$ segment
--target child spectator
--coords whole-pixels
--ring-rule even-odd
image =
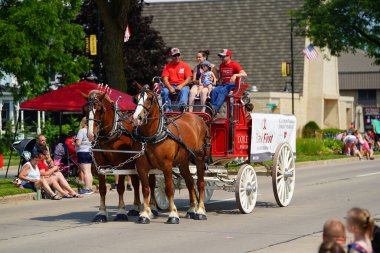
[[[347,214],[347,223],[346,225],[349,232],[353,234],[354,238],[354,242],[348,245],[348,253],[372,253],[373,251],[371,241],[373,235],[374,227],[374,220],[372,219],[368,210],[363,209],[355,207],[349,210]]]
[[[368,135],[366,134],[364,134],[363,143],[363,152],[365,153],[367,161],[369,158],[370,160],[374,160],[373,154],[373,150],[372,150],[370,145],[372,144],[372,141],[370,140]]]
[[[318,252],[321,253],[345,253],[344,249],[337,243],[336,242],[332,240],[327,240],[329,241],[325,241],[321,244]]]
[[[335,219],[329,219],[324,223],[323,230],[323,241],[334,241],[340,245],[344,248],[346,244],[346,232],[344,224],[339,220]]]
[[[196,99],[200,99],[200,94],[203,88],[208,88],[207,97],[210,98],[210,93],[214,85],[215,87],[216,83],[216,78],[214,74],[211,70],[212,67],[210,62],[206,61],[205,61],[201,63],[201,66],[203,71],[201,74],[199,87],[198,85],[198,92],[196,96]]]

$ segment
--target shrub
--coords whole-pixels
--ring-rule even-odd
[[[337,140],[329,138],[327,138],[323,140],[324,144],[324,146],[330,150],[332,152],[336,154],[342,153],[341,152],[342,150],[344,145],[342,141]]]
[[[312,121],[309,121],[304,127],[302,132],[302,136],[305,138],[312,138],[316,137],[316,132],[321,129],[320,128],[316,122]]]
[[[327,129],[323,129],[323,137],[326,138],[335,138],[336,135],[343,132],[344,130],[339,129],[335,128],[325,128]]]

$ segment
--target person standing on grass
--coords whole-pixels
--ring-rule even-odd
[[[87,120],[84,116],[80,123],[80,129],[77,134],[75,142],[78,161],[80,168],[84,175],[84,179],[85,187],[79,194],[92,194],[94,193],[92,189],[93,180],[92,171],[91,173],[92,155],[91,150],[92,146],[87,136]]]

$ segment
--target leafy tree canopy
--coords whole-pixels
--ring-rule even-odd
[[[305,0],[304,6],[300,9],[290,13],[295,19],[295,23],[300,29],[298,31],[299,34],[310,38],[314,45],[322,48],[326,47],[330,49],[332,55],[338,56],[342,52],[354,52],[358,49],[364,50],[368,56],[374,58],[375,64],[380,65],[380,7],[379,0]]]
[[[79,80],[79,76],[84,74],[88,70],[90,66],[89,60],[80,54],[84,51],[84,33],[81,26],[73,22],[77,15],[81,5],[81,0],[1,0],[0,5],[0,75],[7,74],[12,74],[16,77],[19,86],[14,89],[15,100],[19,100],[23,97],[34,97],[48,90],[50,85],[49,80],[57,73],[62,74],[62,82],[66,84],[75,82]]]

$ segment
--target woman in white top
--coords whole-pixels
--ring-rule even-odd
[[[38,167],[37,164],[39,160],[39,154],[37,153],[32,153],[30,161],[24,164],[18,178],[22,180],[21,184],[22,184],[24,188],[29,188],[35,190],[43,188],[51,197],[52,200],[60,200],[61,198],[60,196],[56,195],[50,187],[48,183],[45,179],[40,177],[40,172]]]
[[[85,116],[81,121],[80,124],[80,129],[77,134],[75,142],[78,161],[80,168],[84,175],[84,179],[85,187],[80,193],[81,194],[92,194],[93,192],[92,188],[93,178],[91,171],[92,158],[92,154],[91,150],[92,146],[87,136],[87,121]]]

